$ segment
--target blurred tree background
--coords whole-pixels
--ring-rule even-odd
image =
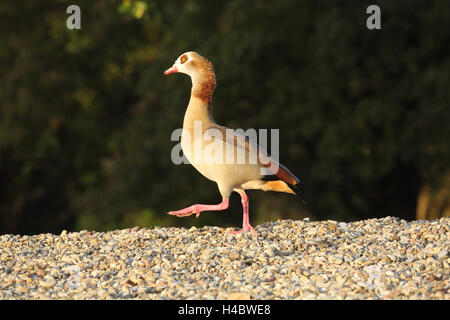
[[[202,214],[199,219],[170,217],[165,212],[197,203],[216,203],[221,199],[215,183],[208,181],[189,165],[173,165],[170,155],[175,142],[169,141],[172,130],[181,127],[190,92],[190,80],[184,75],[166,77],[162,74],[182,52],[195,50],[214,62],[218,83],[213,100],[215,121],[232,128],[280,128],[280,160],[304,181],[309,207],[305,208],[291,195],[250,191],[250,218],[253,225],[280,218],[300,219],[308,215],[313,219],[357,220],[391,215],[410,220],[449,215],[450,173],[449,139],[450,135],[450,1],[273,1],[251,0],[210,1],[118,0],[76,1],[81,10],[81,30],[68,30],[66,25],[68,1],[1,1],[0,11],[0,233],[29,234],[67,230],[107,230],[130,227],[213,225],[240,227],[242,210],[238,195],[232,196],[230,209],[225,212]],[[366,9],[371,3],[381,6],[381,30],[368,30]]]

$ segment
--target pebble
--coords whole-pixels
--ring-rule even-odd
[[[392,217],[351,222],[296,220],[281,220],[256,226],[255,233],[230,234],[231,229],[207,226],[200,228],[155,227],[150,229],[137,227],[107,232],[86,231],[70,232],[63,230],[59,235],[45,234],[26,236],[6,234],[0,236],[0,299],[233,299],[432,299],[449,300],[450,296],[449,217],[431,221],[406,221]]]
[[[444,260],[448,255],[448,250],[446,249],[442,249],[442,251],[441,249],[437,255],[437,258],[440,260]]]

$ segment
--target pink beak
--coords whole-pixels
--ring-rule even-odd
[[[177,73],[178,71],[176,67],[174,66],[170,67],[172,68],[167,69],[164,73],[166,75],[174,73]]]

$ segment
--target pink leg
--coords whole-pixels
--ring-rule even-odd
[[[238,193],[239,193],[241,197],[241,201],[243,208],[243,227],[241,230],[233,232],[233,234],[237,234],[241,233],[245,231],[254,231],[254,228],[250,225],[249,220],[249,202],[248,197],[245,192],[244,190],[239,190]]]
[[[223,198],[222,202],[220,204],[214,205],[195,204],[183,209],[176,211],[169,211],[168,214],[171,215],[175,215],[179,217],[184,217],[189,216],[193,214],[196,214],[196,218],[198,218],[201,212],[206,211],[213,211],[224,210],[228,208],[229,204],[229,199],[227,198]]]

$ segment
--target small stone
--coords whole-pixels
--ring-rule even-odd
[[[410,238],[405,236],[401,236],[400,239],[400,243],[405,244],[405,243],[409,243],[410,239]]]
[[[137,283],[129,279],[127,279],[124,283],[124,285],[132,286],[136,286],[137,284]]]
[[[27,287],[23,286],[18,286],[16,289],[17,292],[22,293],[26,293],[28,292]]]
[[[333,264],[335,264],[339,265],[343,263],[344,262],[344,258],[341,256],[334,256],[330,257],[329,261]]]
[[[51,279],[44,281],[42,281],[38,284],[42,287],[47,289],[52,288],[55,286],[56,282],[53,280],[49,280]]]
[[[250,300],[251,298],[251,296],[249,294],[240,292],[238,292],[234,293],[228,294],[226,299],[229,300]]]
[[[347,230],[348,228],[347,223],[343,222],[339,222],[341,223],[338,223],[338,227],[342,229]]]
[[[437,255],[437,258],[440,260],[444,260],[448,255],[448,250],[446,249],[442,249],[442,251],[441,249]]]
[[[395,262],[397,259],[397,257],[393,255],[387,255],[387,256],[391,262]]]

